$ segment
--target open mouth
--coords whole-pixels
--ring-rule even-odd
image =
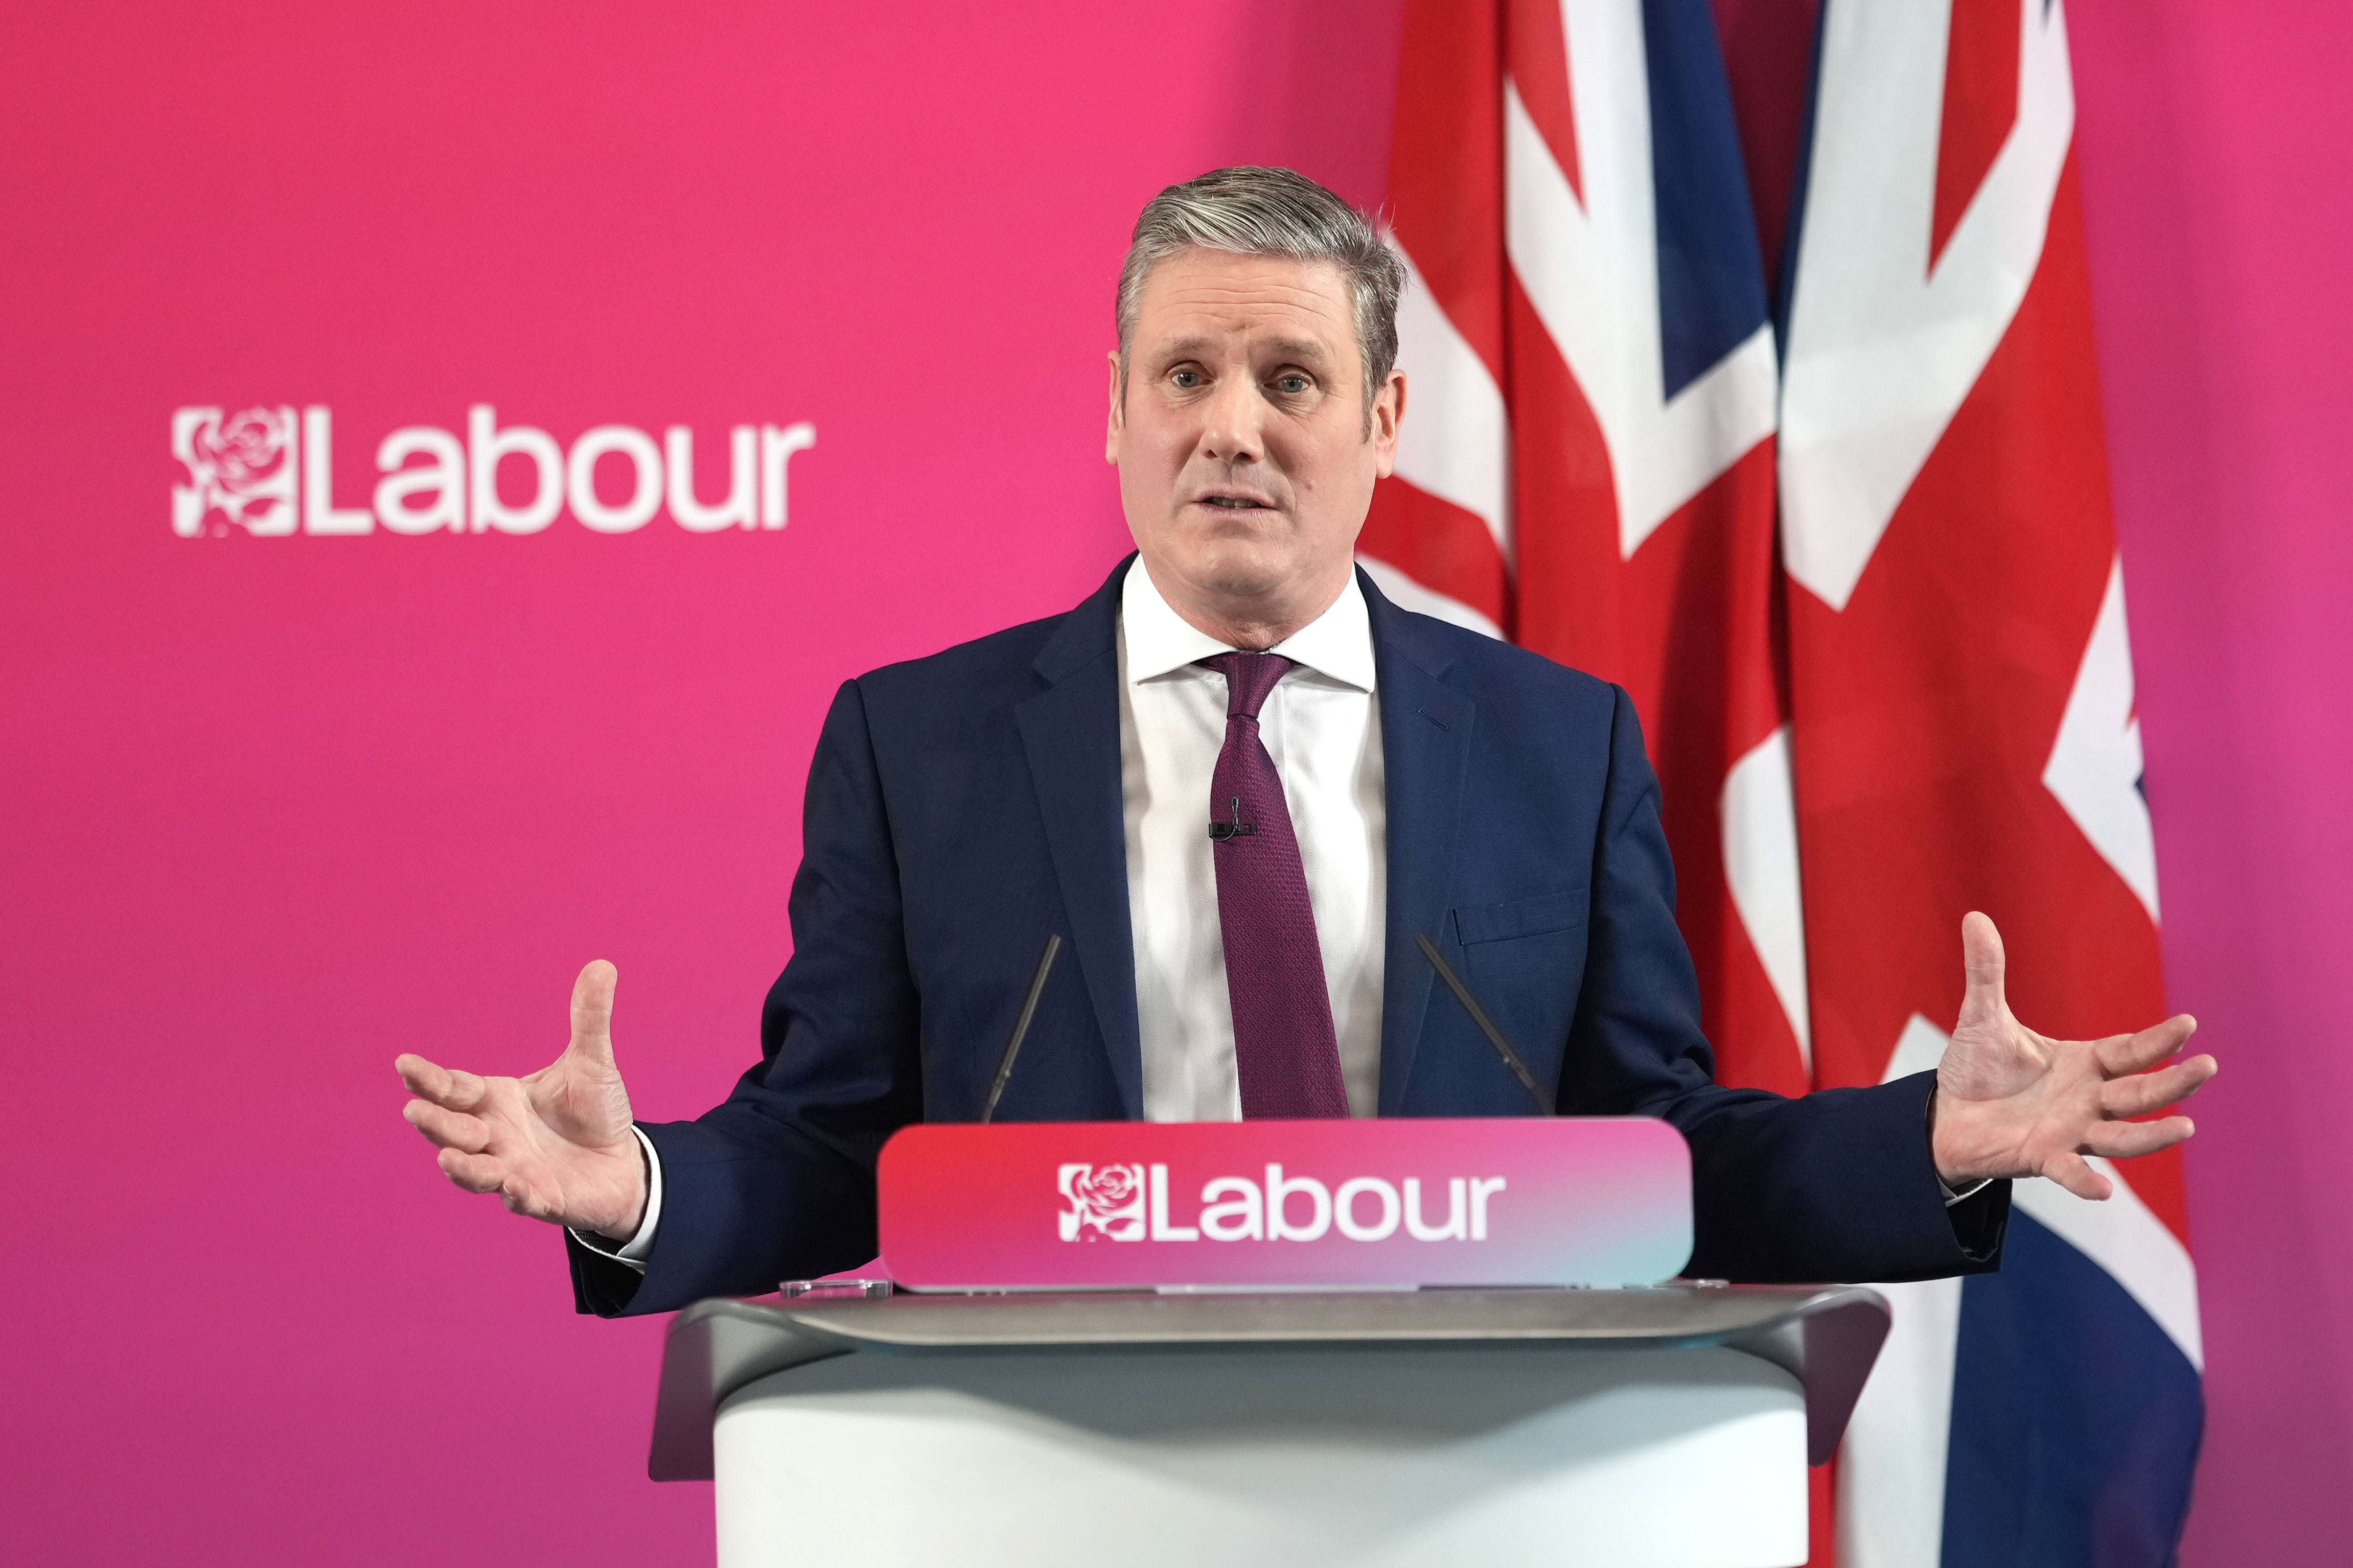
[[[1271,510],[1266,502],[1249,497],[1223,494],[1214,494],[1198,498],[1200,503],[1222,510]]]

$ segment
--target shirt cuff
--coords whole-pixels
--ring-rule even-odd
[[[663,1202],[663,1177],[661,1161],[652,1142],[634,1123],[631,1130],[640,1147],[647,1171],[648,1194],[645,1214],[638,1227],[627,1242],[617,1246],[602,1235],[569,1230],[572,1237],[589,1251],[621,1263],[642,1274],[647,1270]]]
[[[1945,1184],[1940,1175],[1937,1179],[1945,1205],[1949,1208],[1975,1195],[1990,1184],[1992,1178],[1981,1179],[1965,1188],[1957,1191]]]

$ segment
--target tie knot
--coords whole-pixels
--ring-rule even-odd
[[[1198,660],[1200,666],[1220,672],[1229,683],[1229,719],[1239,716],[1255,721],[1264,701],[1282,677],[1294,667],[1293,661],[1282,656],[1265,653],[1230,652]]]

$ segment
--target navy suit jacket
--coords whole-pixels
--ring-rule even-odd
[[[1071,950],[1055,968],[997,1115],[1007,1121],[1138,1119],[1144,1110],[1123,816],[1116,642],[1123,566],[1079,608],[848,681],[832,705],[810,765],[801,865],[789,899],[795,952],[765,1005],[761,1057],[723,1104],[695,1121],[644,1127],[663,1162],[665,1205],[643,1276],[569,1241],[578,1305],[599,1313],[659,1311],[857,1266],[876,1255],[874,1164],[884,1140],[908,1122],[976,1120],[1046,935],[1058,931]],[[1394,606],[1360,575],[1375,645],[1389,828],[1379,1115],[1526,1116],[1528,1096],[1417,951],[1415,934],[1430,933],[1568,1114],[1662,1116],[1683,1132],[1694,1152],[1696,1242],[1689,1273],[1740,1280],[1900,1279],[1991,1268],[2010,1204],[2006,1183],[1947,1212],[1925,1131],[1930,1075],[1792,1099],[1715,1085],[1694,972],[1673,917],[1673,878],[1654,774],[1624,690],[1521,649]]]

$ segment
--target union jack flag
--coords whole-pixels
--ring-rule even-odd
[[[1399,602],[1514,640],[1627,686],[1645,721],[1720,1079],[1783,1091],[1878,1081],[1935,1065],[1960,1002],[1959,917],[1983,908],[2010,939],[2013,1005],[2041,1030],[2089,1038],[2162,1016],[2153,832],[2143,795],[2121,574],[2110,515],[2074,179],[2064,11],[2058,0],[1825,0],[1779,344],[1708,0],[1409,0],[1391,175],[1391,225],[1414,274],[1398,325],[1409,397],[1395,478],[1381,483],[1359,547],[1366,566]],[[2176,1153],[2136,1161],[2105,1205],[2021,1182],[2000,1275],[1889,1289],[1897,1321],[1838,1467],[1835,1555],[1850,1568],[2167,1562],[2179,1532],[2201,1421],[2198,1313]],[[1827,1489],[1818,1487],[1815,1563],[1832,1558]]]
[[[1393,231],[1413,270],[1398,326],[1409,397],[1395,478],[1378,486],[1359,548],[1367,570],[1403,604],[1499,635],[1627,686],[1644,718],[1676,858],[1683,920],[1729,1080],[1797,1093],[1807,1088],[1808,1015],[1786,705],[1773,652],[1775,342],[1736,132],[1706,0],[1429,3],[1409,7],[1390,195]]]
[[[2045,1033],[2084,1038],[2154,1023],[2164,1014],[2153,826],[2144,795],[2123,580],[2112,521],[2084,251],[2065,12],[2059,0],[1829,0],[1822,17],[1788,323],[1780,460],[1797,779],[1820,1082],[1867,1083],[1933,1064],[1960,997],[1954,931],[1969,908],[1993,914],[2011,947],[2011,1004]],[[2044,1181],[2021,1182],[2000,1275],[1893,1289],[1897,1323],[1852,1428],[1841,1476],[1840,1554],[1850,1568],[2043,1563],[2156,1565],[2172,1558],[2202,1425],[2201,1340],[2176,1151],[2112,1168],[2116,1196],[2089,1204]]]

